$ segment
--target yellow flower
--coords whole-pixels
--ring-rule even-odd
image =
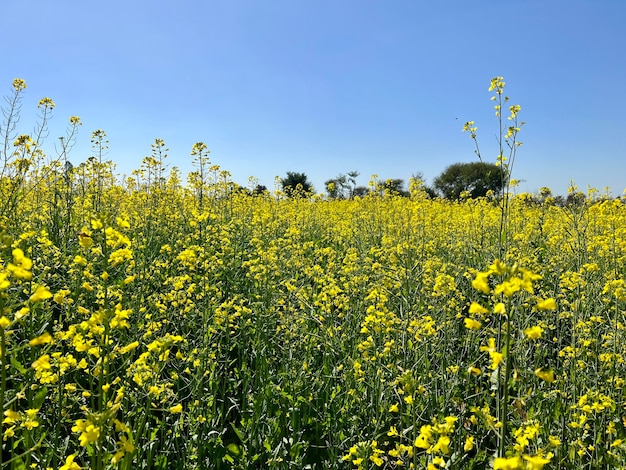
[[[62,305],[66,303],[68,294],[71,294],[71,291],[66,289],[62,289],[55,293],[53,297],[54,302],[60,305]],[[69,299],[71,304],[71,299]]]
[[[489,286],[488,281],[489,273],[479,272],[475,278],[472,282],[472,286],[476,289],[484,293],[488,294],[491,290]]]
[[[120,217],[117,217],[116,220],[117,225],[121,228],[130,228],[130,223],[126,220]]]
[[[47,332],[46,332],[41,335],[29,341],[29,346],[33,347],[45,344],[52,342],[52,336]]]
[[[478,330],[482,327],[482,323],[474,319],[466,317],[464,320],[465,327],[468,329],[473,330]]]
[[[538,326],[534,326],[524,330],[524,333],[527,338],[532,339],[540,339],[544,330],[542,327]]]
[[[169,409],[170,413],[181,413],[183,410],[183,408],[182,404],[177,404]]]
[[[35,292],[30,296],[29,301],[34,303],[40,300],[50,299],[53,295],[47,287],[43,286],[38,286]]]
[[[13,263],[8,263],[7,269],[12,272],[14,276],[20,279],[28,280],[32,279],[32,274],[30,271],[32,268],[32,261],[24,255],[24,253],[21,249],[17,248],[12,251],[13,259]]]
[[[491,366],[490,366],[492,370],[496,370],[499,366],[500,364],[503,360],[503,356],[501,353],[497,352],[491,352],[490,355],[492,361]]]
[[[79,470],[82,468],[73,460],[76,458],[77,454],[72,454],[66,458],[64,465],[63,465],[58,469],[61,470]]]
[[[482,351],[488,352],[492,361],[491,366],[492,370],[496,370],[503,359],[503,355],[496,350],[495,342],[495,338],[488,338],[488,346],[481,346],[480,349]]]
[[[20,416],[18,412],[8,409],[4,412],[5,417],[2,423],[5,424],[10,424],[14,423],[19,420]]]
[[[560,446],[561,445],[561,441],[558,437],[550,435],[548,439],[551,446],[556,447]]]
[[[72,431],[77,432],[81,432],[81,435],[79,437],[80,445],[84,447],[98,440],[100,436],[100,427],[96,426],[88,420],[80,419],[76,420],[75,424],[72,428]]]
[[[84,248],[88,248],[92,246],[93,245],[93,241],[91,237],[83,231],[78,234],[79,238],[79,245]],[[75,258],[75,262],[77,262],[76,259],[78,256]]]
[[[15,78],[13,81],[13,86],[14,90],[19,92],[20,91],[26,88],[26,84],[25,80],[19,78]]]
[[[397,413],[399,410],[398,404],[394,403],[389,408],[388,412],[393,413]]]
[[[37,371],[42,371],[51,369],[50,358],[49,354],[45,354],[38,359],[33,362],[31,366],[31,367]]]
[[[7,273],[5,272],[0,272],[0,290],[3,290],[9,287],[10,286],[10,282],[7,278]]]
[[[519,456],[509,457],[511,458],[500,457],[496,458],[493,463],[493,470],[516,470],[522,468],[522,462]]]
[[[544,466],[550,462],[551,458],[545,458],[539,455],[537,456],[530,456],[524,455],[523,458],[527,463],[525,468],[531,470],[542,470]]]
[[[487,309],[476,302],[472,302],[469,308],[469,313],[476,314],[485,314],[489,313],[488,309]]]
[[[501,303],[497,303],[494,307],[494,313],[503,315],[506,314],[506,307],[504,303],[500,302]]]
[[[48,97],[41,98],[38,104],[38,108],[47,108],[52,109],[56,106],[52,99]]]
[[[465,441],[464,446],[464,451],[467,452],[473,449],[474,447],[474,437],[472,436],[468,436]]]
[[[555,381],[554,371],[550,370],[544,370],[543,368],[539,368],[534,371],[536,376],[545,381],[551,383]]]
[[[11,325],[11,321],[5,316],[1,316],[3,317],[0,317],[0,328],[5,329]]]
[[[549,298],[542,301],[538,302],[536,306],[538,310],[547,311],[552,310],[556,310],[556,304],[555,299],[551,298]]]
[[[444,435],[439,437],[437,442],[433,447],[433,452],[439,452],[444,454],[448,454],[450,450],[449,447],[450,442],[450,438],[446,435]]]

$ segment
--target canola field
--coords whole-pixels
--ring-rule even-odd
[[[562,207],[518,196],[510,199],[506,257],[501,260],[501,206],[485,198],[455,202],[430,199],[417,190],[408,198],[374,194],[361,199],[325,201],[320,198],[290,198],[229,192],[228,185],[208,185],[201,199],[196,188],[184,189],[177,174],[152,182],[143,174],[119,184],[106,168],[93,160],[68,172],[61,166],[44,171],[35,186],[23,181],[16,201],[4,198],[0,255],[2,468],[276,468],[400,468],[457,469],[624,468],[626,460],[625,423],[626,209],[620,199],[589,201]]]
[[[0,134],[0,374],[2,429],[0,469],[479,469],[512,470],[626,468],[626,208],[622,199],[572,191],[564,206],[544,191],[538,196],[509,194],[512,159],[497,161],[506,169],[503,196],[456,200],[430,199],[420,181],[412,181],[409,198],[372,190],[366,197],[333,201],[321,196],[246,191],[231,182],[229,174],[210,162],[206,145],[197,142],[191,152],[197,169],[184,180],[176,168],[167,169],[165,143],[158,138],[140,168],[124,179],[116,178],[113,162],[103,160],[108,145],[104,131],[92,133],[93,156],[75,167],[67,160],[81,119],[71,116],[66,137],[59,140],[58,157],[50,160],[40,147],[53,101],[46,97],[39,102],[41,122],[32,135],[16,133],[23,79],[15,79]],[[502,137],[515,150],[516,123]],[[491,83],[501,101],[504,84],[498,77]],[[476,127],[465,125],[474,140]]]

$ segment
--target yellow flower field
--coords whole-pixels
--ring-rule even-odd
[[[111,163],[94,158],[71,169],[60,161],[44,164],[37,141],[24,138],[11,145],[0,182],[0,399],[3,408],[1,468],[324,469],[414,468],[457,469],[626,468],[625,331],[626,297],[626,211],[623,201],[595,196],[562,207],[522,195],[507,200],[506,249],[503,254],[502,205],[493,198],[466,199],[459,202],[428,198],[416,183],[409,198],[375,194],[350,200],[326,200],[322,197],[287,198],[279,193],[256,196],[237,190],[219,166],[191,176],[184,185],[177,170],[165,171],[163,140],[154,142],[153,155],[130,179],[116,180]],[[196,143],[192,154],[205,166],[209,164],[205,146]],[[106,136],[94,133],[97,148]],[[81,123],[72,117],[70,133]]]

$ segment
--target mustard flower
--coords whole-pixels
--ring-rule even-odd
[[[52,337],[49,332],[46,332],[41,335],[37,337],[30,340],[28,345],[32,347],[50,343],[52,342]]]
[[[3,290],[7,289],[10,285],[10,281],[6,278],[8,277],[6,272],[0,272],[0,291]]]
[[[542,470],[544,466],[550,462],[552,458],[547,458],[540,456],[542,455],[532,456],[524,455],[523,458],[527,463],[525,468],[529,470]]]
[[[78,454],[72,454],[66,458],[65,463],[58,469],[61,470],[79,470],[82,468],[74,461],[77,455]]]
[[[490,366],[492,370],[496,370],[502,361],[503,357],[502,353],[498,352],[495,345],[495,338],[488,338],[488,346],[481,346],[480,349],[482,351],[488,352],[492,361],[491,366]]]
[[[472,281],[472,285],[475,289],[480,291],[486,294],[490,293],[491,289],[490,289],[488,281],[489,277],[489,273],[479,272],[476,276],[474,280]]]
[[[500,302],[494,306],[494,313],[502,315],[505,315],[506,313],[506,306],[504,303]]]
[[[13,81],[12,85],[14,89],[14,90],[18,92],[24,90],[26,87],[26,81],[20,78],[15,78]]]
[[[20,414],[10,409],[6,409],[4,413],[5,417],[3,421],[1,422],[4,424],[12,424],[16,422],[20,419]]]
[[[433,447],[432,451],[442,453],[447,455],[450,451],[449,446],[450,442],[450,438],[447,435],[443,435],[439,437],[437,442]]]
[[[21,249],[17,248],[12,251],[13,257],[13,263],[8,263],[7,269],[12,272],[14,276],[20,279],[29,280],[33,277],[30,271],[32,268],[32,261],[24,255],[24,253]]]
[[[534,326],[524,330],[524,334],[527,338],[535,340],[541,338],[542,334],[544,331],[543,327],[538,326]]]
[[[87,445],[92,443],[98,440],[101,432],[100,427],[94,425],[91,421],[82,419],[77,419],[72,429],[73,432],[80,432],[79,440],[82,447],[86,447]]]
[[[47,287],[43,286],[38,286],[33,294],[30,296],[29,301],[33,303],[38,301],[41,300],[45,300],[50,298],[53,296],[49,289]]]
[[[523,462],[519,456],[508,457],[510,458],[503,457],[499,457],[494,460],[493,465],[493,470],[515,470],[523,468]]]
[[[536,306],[538,310],[547,311],[552,310],[556,310],[556,304],[555,299],[551,298],[549,298],[538,302]]]
[[[476,302],[472,302],[469,308],[469,313],[478,314],[486,314],[490,311]]]
[[[38,104],[38,108],[43,108],[52,109],[56,106],[52,99],[48,97],[45,97],[40,100]]]
[[[467,317],[464,320],[465,327],[468,329],[473,330],[478,330],[482,327],[482,323],[481,322],[471,318]]]
[[[182,404],[177,404],[169,409],[170,413],[177,414],[175,413],[180,413],[183,411],[183,407]]]
[[[554,372],[553,370],[546,370],[542,368],[537,368],[534,372],[536,376],[545,381],[551,383],[555,381],[555,377]]]
[[[84,248],[88,248],[92,246],[93,244],[93,240],[90,235],[89,235],[83,231],[78,234],[79,238],[79,245]],[[79,264],[76,260],[77,256],[74,261],[75,263]]]

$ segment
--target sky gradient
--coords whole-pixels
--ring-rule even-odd
[[[115,162],[120,175],[139,168],[155,138],[163,138],[170,149],[167,163],[186,173],[192,170],[190,153],[193,143],[203,141],[211,149],[211,161],[232,173],[233,180],[246,187],[250,175],[272,190],[275,176],[285,176],[287,171],[306,172],[318,192],[324,191],[324,181],[355,169],[360,173],[357,184],[366,186],[371,176],[407,179],[421,171],[429,183],[451,163],[475,161],[473,141],[461,131],[464,121],[475,120],[484,160],[495,162],[497,122],[488,90],[490,78],[503,75],[512,104],[521,104],[520,120],[527,122],[518,136],[522,143],[512,175],[522,181],[518,192],[535,192],[547,185],[557,194],[566,194],[571,179],[582,189],[610,187],[616,197],[626,188],[626,151],[624,147],[626,96],[625,26],[626,0],[513,0],[502,2],[391,0],[185,0],[153,2],[138,0],[95,2],[72,0],[3,0],[0,35],[0,95],[10,95],[13,77],[27,81],[22,111],[21,133],[30,132],[35,124],[37,101],[46,95],[57,103],[46,148],[51,156],[70,116],[79,115],[84,123],[69,159],[76,165],[92,155],[90,136],[93,130],[104,129],[111,144],[107,158]]]

